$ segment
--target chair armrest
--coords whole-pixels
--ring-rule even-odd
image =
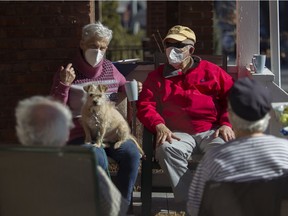
[[[144,127],[143,132],[143,140],[142,147],[146,155],[146,160],[150,160],[151,161],[153,156],[154,146],[153,148],[154,140],[154,134],[150,132],[147,128]]]
[[[153,147],[154,135],[146,128],[144,126],[143,133],[143,138],[142,147],[144,152],[145,152],[146,157],[143,161],[142,159],[141,174],[141,189],[142,209],[142,215],[150,215],[151,213],[151,205],[152,185],[152,167]]]

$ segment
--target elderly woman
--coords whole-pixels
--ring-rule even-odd
[[[103,84],[108,85],[107,96],[110,100],[115,101],[117,100],[117,92],[124,92],[124,85],[126,81],[125,77],[121,74],[111,62],[104,58],[105,53],[112,38],[112,31],[98,21],[98,23],[85,25],[82,30],[82,38],[80,42],[80,48],[72,63],[70,63],[65,67],[61,66],[57,73],[55,74],[51,91],[51,95],[69,106],[72,112],[75,126],[71,131],[70,138],[68,144],[77,145],[84,144],[84,132],[79,120],[81,109],[83,103],[82,99],[84,95],[83,86],[88,84]],[[130,201],[134,185],[136,180],[140,158],[139,152],[135,144],[130,139],[124,143],[117,149],[112,148],[114,147],[104,149],[107,155],[116,161],[119,165],[119,170],[117,176],[117,186],[124,198]],[[96,148],[97,156],[99,165],[106,169],[107,169],[107,158],[102,148]],[[142,85],[138,81],[138,87],[140,92]]]

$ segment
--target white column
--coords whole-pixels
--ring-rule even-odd
[[[248,76],[247,75],[246,65],[250,63],[252,58],[253,54],[260,53],[260,9],[259,0],[255,1],[247,1],[237,0],[236,4],[237,14],[237,30],[236,43],[237,61],[236,65],[238,66],[238,77]]]
[[[280,62],[280,45],[279,34],[280,30],[279,25],[279,1],[277,0],[270,1],[269,3],[270,27],[270,40],[271,60],[271,71],[275,74],[275,78],[274,82],[280,87],[281,87],[281,81]]]

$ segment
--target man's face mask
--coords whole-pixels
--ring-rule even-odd
[[[89,49],[85,51],[85,58],[88,63],[93,67],[96,67],[103,58],[105,53],[105,51],[101,51],[100,49]]]
[[[176,69],[180,69],[182,64],[186,58],[190,56],[190,52],[189,51],[192,46],[190,45],[188,45],[183,48],[179,49],[181,48],[172,47],[174,46],[166,48],[166,55],[168,59],[169,64],[173,66]]]

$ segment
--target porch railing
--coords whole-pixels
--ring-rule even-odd
[[[153,60],[153,52],[155,52],[151,49],[146,49],[141,46],[135,46],[137,45],[133,46],[125,46],[113,47],[109,47],[109,48],[106,53],[106,58],[110,60],[111,61],[116,61],[124,59],[139,59],[142,61],[147,61],[151,60],[151,57]]]

